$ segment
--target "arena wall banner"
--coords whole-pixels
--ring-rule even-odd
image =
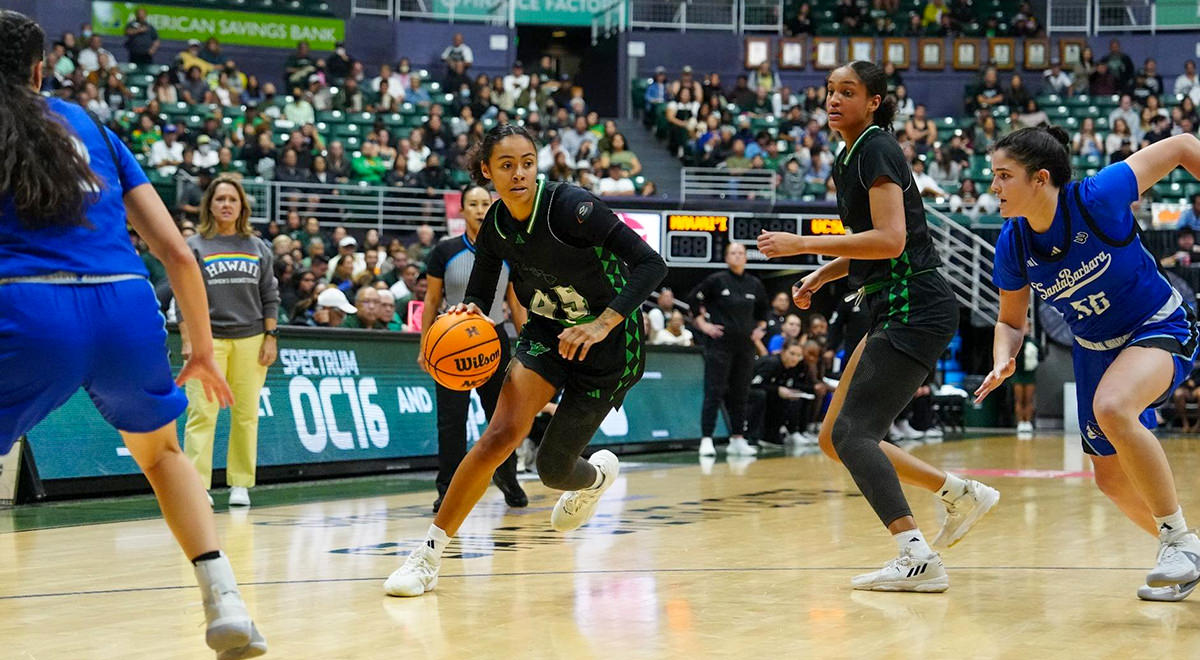
[[[417,336],[374,335],[368,331],[298,331],[283,327],[278,360],[270,369],[258,402],[260,423],[259,466],[302,465],[436,455],[436,390],[432,379],[416,366]],[[698,438],[704,364],[699,352],[689,349],[650,348],[647,353],[646,376],[630,391],[622,408],[610,414],[593,440],[593,444],[651,443]],[[139,471],[117,435],[99,416],[87,395],[80,391],[27,435],[41,478],[45,481],[134,474]],[[222,411],[216,433],[214,467],[224,468],[229,411]],[[473,397],[467,438],[473,442],[487,425],[477,398]],[[179,337],[174,331],[168,339],[174,355],[178,355]],[[181,444],[186,413],[177,423]]]
[[[590,26],[593,15],[604,11],[612,4],[612,0],[515,0],[514,11],[516,24],[538,24],[568,26]],[[488,16],[493,12],[497,4],[495,0],[432,0],[432,11],[437,14],[444,15]]]
[[[1155,10],[1155,23],[1157,29],[1180,30],[1187,30],[1200,28],[1200,3],[1195,0],[1157,0]]]
[[[213,35],[223,44],[295,49],[297,41],[307,40],[314,51],[330,51],[345,35],[344,20],[334,18],[204,9],[188,7],[94,0],[92,4],[93,28],[96,33],[107,36],[123,36],[125,27],[134,16],[137,8],[144,7],[147,11],[147,21],[157,29],[161,40],[185,41],[191,39],[206,40]]]

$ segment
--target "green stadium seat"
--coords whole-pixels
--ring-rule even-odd
[[[981,215],[975,222],[974,224],[980,226],[986,226],[997,227],[1002,226],[1005,220],[1002,216],[996,215]]]
[[[1173,183],[1167,182],[1159,182],[1153,186],[1155,193],[1161,198],[1175,198],[1177,199],[1185,197],[1185,192],[1182,184],[1177,182]]]
[[[345,116],[343,112],[339,110],[333,110],[329,111],[318,111],[315,115],[315,119],[318,121],[334,124],[345,122]]]

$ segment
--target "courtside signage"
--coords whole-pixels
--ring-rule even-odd
[[[277,361],[271,366],[257,402],[259,421],[258,459],[261,466],[298,465],[429,456],[437,453],[436,392],[434,382],[416,363],[418,341],[383,339],[372,331],[347,330],[297,334],[284,327]],[[621,409],[610,414],[595,437],[598,444],[651,443],[699,437],[699,411],[702,401],[703,364],[700,352],[654,348],[647,350],[647,376],[632,389]],[[138,468],[121,443],[120,436],[103,421],[85,393],[80,391],[28,434],[42,480],[137,474]],[[214,467],[224,468],[229,430],[229,412],[225,410],[218,419],[214,448]],[[466,425],[468,443],[477,440],[486,426],[486,417],[477,397],[473,396]],[[168,342],[177,357],[179,345],[178,333],[171,333]],[[181,444],[186,413],[176,423]],[[664,417],[662,410],[687,411]],[[175,357],[172,365],[177,372],[181,365]]]
[[[188,7],[94,0],[92,4],[93,28],[97,34],[108,36],[124,36],[125,27],[134,16],[139,7],[147,9],[147,22],[154,26],[162,40],[183,41],[194,39],[204,41],[211,36],[226,44],[294,49],[298,41],[307,40],[313,49],[319,51],[333,50],[336,42],[345,40],[344,20],[333,18],[204,9]]]

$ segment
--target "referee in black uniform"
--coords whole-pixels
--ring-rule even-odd
[[[730,436],[729,455],[754,456],[758,448],[748,444],[744,437],[747,403],[755,356],[755,351],[751,335],[756,328],[763,327],[770,307],[765,288],[758,278],[745,273],[746,247],[739,243],[729,243],[724,251],[728,271],[708,275],[689,295],[695,310],[694,325],[709,338],[704,351],[705,369],[704,400],[701,415],[702,438],[699,450],[701,456],[712,456],[716,454],[712,439],[718,408],[723,402],[726,408]]]
[[[472,186],[463,191],[461,199],[462,214],[467,223],[464,235],[443,240],[434,247],[427,261],[427,289],[422,317],[422,350],[418,351],[418,362],[425,370],[423,346],[426,334],[443,305],[452,306],[462,302],[469,278],[475,263],[475,241],[492,200],[490,193],[481,186]],[[437,383],[438,471],[436,482],[438,496],[432,511],[437,513],[454,474],[466,453],[466,426],[471,392],[451,390]],[[500,341],[502,367],[512,358],[510,341],[504,326],[504,300],[508,301],[515,327],[520,328],[526,321],[526,311],[517,300],[509,279],[508,266],[503,265],[496,286],[496,294],[486,314],[493,323]],[[511,454],[496,470],[493,481],[503,493],[508,506],[518,508],[528,506],[528,499],[517,478],[515,454]],[[504,378],[505,369],[501,368],[485,383],[476,389],[488,419],[492,418]]]

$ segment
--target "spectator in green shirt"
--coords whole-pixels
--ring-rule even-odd
[[[130,134],[130,141],[132,150],[136,153],[149,154],[151,147],[153,143],[162,140],[162,131],[154,122],[152,117],[148,114],[143,113],[139,117],[137,127]]]
[[[384,177],[389,169],[387,164],[379,155],[379,145],[373,141],[368,140],[363,145],[360,155],[353,158],[351,164],[352,176],[354,180],[377,184],[382,184]]]
[[[348,315],[340,326],[346,328],[371,329],[385,329],[387,324],[377,319],[380,305],[379,291],[369,286],[364,286],[359,289],[355,297],[355,303],[356,313]]]

